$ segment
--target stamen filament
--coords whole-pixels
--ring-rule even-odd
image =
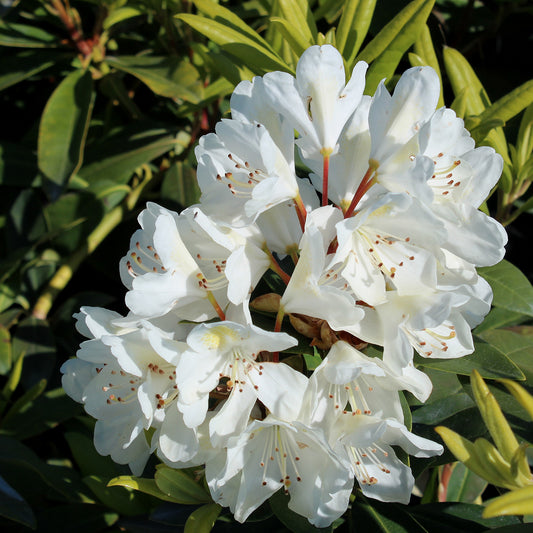
[[[221,320],[224,321],[225,319],[225,314],[224,312],[216,300],[212,292],[208,290],[205,292],[207,293],[207,297],[209,301],[214,308],[218,315]]]
[[[354,213],[357,206],[364,195],[370,188],[375,182],[375,178],[377,169],[379,164],[375,161],[371,160],[368,168],[358,187],[358,188],[348,208],[344,214],[344,217],[347,218],[351,217]]]
[[[304,204],[300,194],[298,193],[293,199],[295,203],[295,207],[296,211],[298,217],[302,232],[305,231],[305,223],[307,215],[307,211]]]

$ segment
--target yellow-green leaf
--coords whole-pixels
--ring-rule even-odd
[[[376,0],[349,0],[343,3],[343,10],[338,25],[336,33],[336,45],[341,54],[349,67],[353,66],[354,60],[368,32],[376,4]]]
[[[214,20],[198,15],[184,14],[180,14],[175,17],[184,21],[194,29],[208,38],[225,50],[226,52],[242,61],[257,74],[262,74],[269,71],[276,70],[281,70],[295,73],[270,47],[266,42],[260,43],[243,33],[234,29],[226,24],[220,23]]]
[[[417,66],[422,66],[426,65],[432,67],[437,73],[439,77],[441,90],[437,107],[439,108],[445,105],[444,104],[442,78],[440,68],[435,51],[429,28],[426,23],[421,30],[416,41],[415,41],[413,49],[415,54],[422,59],[422,65]]]
[[[489,518],[504,515],[533,515],[533,486],[526,487],[514,490],[491,501],[486,507],[483,513],[483,518]]]
[[[211,503],[202,506],[194,511],[188,518],[185,524],[184,533],[209,533],[212,529],[217,518],[222,510],[221,506],[215,503]]]
[[[195,504],[211,502],[212,501],[210,496],[199,483],[195,482],[191,477],[181,470],[174,469],[164,465],[159,465],[155,474],[155,481],[159,489],[168,496],[183,504]]]
[[[298,33],[307,44],[307,47],[316,43],[317,37],[317,29],[309,5],[307,1],[303,2],[299,0],[278,0],[280,9],[281,16],[292,26],[293,32]]]
[[[505,379],[500,380],[506,387],[509,391],[520,404],[528,413],[533,422],[533,396],[526,391],[526,389],[521,386],[517,383],[513,381]]]
[[[434,4],[434,0],[413,0],[389,22],[363,50],[356,59],[371,63],[366,76],[366,94],[373,94],[382,79],[392,77],[402,57],[409,47],[413,45],[424,26]]]
[[[121,486],[133,489],[155,497],[164,501],[175,503],[182,503],[181,500],[176,500],[159,489],[154,479],[136,478],[138,477],[125,475],[116,477],[110,480],[107,485],[108,487],[117,486]]]
[[[505,418],[496,400],[477,371],[473,370],[470,378],[474,394],[475,399],[484,421],[499,451],[506,460],[510,462],[512,458],[519,446],[518,442],[509,424]]]
[[[450,47],[444,47],[443,56],[445,68],[454,93],[457,97],[467,86],[469,89],[466,95],[466,115],[481,115],[491,104],[490,100],[482,84],[471,66],[463,55],[458,51]],[[497,128],[489,133],[483,143],[493,147],[503,157],[506,162],[510,162],[505,136],[501,128]]]
[[[299,32],[295,31],[293,26],[286,20],[280,17],[271,17],[270,22],[282,35],[286,42],[297,57],[301,56],[305,50],[309,47],[309,44]]]

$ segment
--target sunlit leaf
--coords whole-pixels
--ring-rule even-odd
[[[212,529],[214,524],[222,509],[221,506],[215,503],[211,503],[202,506],[192,513],[187,520],[184,529],[184,533],[209,533]]]
[[[483,514],[484,517],[492,517],[500,515],[529,515],[533,514],[533,486],[529,486],[520,489],[514,490],[495,499],[488,503]]]
[[[144,83],[155,93],[161,96],[176,99],[180,99],[196,103],[202,100],[203,86],[196,68],[187,61],[174,56],[167,57],[143,56],[106,57],[106,63],[115,68],[133,75]]]
[[[184,504],[191,504],[206,503],[211,501],[211,497],[203,488],[200,484],[196,482],[188,475],[183,471],[170,468],[164,465],[160,465],[155,474],[155,481],[159,489],[174,500]]]

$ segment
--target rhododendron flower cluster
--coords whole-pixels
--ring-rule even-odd
[[[405,426],[400,395],[407,391],[424,403],[433,389],[429,377],[414,364],[414,352],[425,358],[457,358],[474,352],[471,329],[480,323],[490,308],[492,292],[475,267],[495,264],[503,258],[506,235],[501,225],[478,209],[500,177],[503,159],[489,147],[477,147],[461,121],[449,108],[436,109],[440,87],[437,74],[430,67],[416,67],[404,72],[391,95],[382,82],[373,96],[364,95],[366,63],[357,63],[347,83],[341,55],[330,45],[310,47],[300,58],[295,76],[277,71],[238,84],[231,98],[231,117],[219,122],[214,132],[202,137],[196,150],[201,201],[178,214],[150,202],[139,217],[139,226],[120,265],[128,316],[103,309],[84,307],[76,317],[78,330],[87,337],[76,356],[62,366],[64,390],[97,420],[94,439],[97,450],[140,475],[151,453],[173,468],[202,466],[214,501],[228,507],[241,522],[280,488],[290,495],[289,507],[317,526],[326,527],[345,512],[355,483],[369,498],[408,503],[414,482],[410,468],[395,456],[394,445],[419,458],[443,453],[442,445],[412,434]],[[310,365],[320,355],[321,364]]]

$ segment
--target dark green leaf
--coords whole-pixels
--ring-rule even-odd
[[[475,405],[469,395],[463,392],[461,392],[435,402],[428,403],[417,409],[413,413],[413,422],[425,424],[436,424],[441,422],[451,416],[466,409],[471,408]]]
[[[27,527],[34,529],[37,527],[35,516],[30,506],[19,493],[15,490],[0,476],[0,516],[17,522]]]
[[[22,50],[5,56],[3,55],[0,60],[2,63],[2,74],[0,74],[0,91],[18,83],[52,66],[58,58],[57,53],[43,50]]]
[[[106,180],[110,182],[119,183],[128,180],[136,169],[165,153],[173,149],[178,151],[182,149],[180,142],[184,142],[181,138],[171,134],[166,130],[148,129],[142,133],[132,133],[124,132],[124,134],[111,137],[101,144],[94,144],[87,150],[84,165],[80,170],[79,176],[91,184]]]
[[[38,149],[38,166],[50,181],[60,187],[64,186],[71,176],[76,173],[82,163],[87,131],[94,99],[92,75],[89,70],[84,71],[80,69],[70,73],[59,85],[52,94],[47,103],[42,116],[39,128]]]
[[[288,508],[289,496],[285,495],[284,491],[281,489],[269,498],[269,503],[271,508],[276,517],[293,533],[306,533],[331,532],[333,528],[330,526],[326,528],[317,528],[311,524],[307,519]]]
[[[492,302],[494,306],[504,308],[508,310],[522,313],[533,317],[533,287],[525,275],[516,267],[507,261],[503,260],[495,266],[480,268],[479,272],[489,283],[493,289],[494,297]]]
[[[356,500],[352,506],[352,521],[355,527],[353,529],[354,533],[361,531],[368,531],[386,533],[430,533],[418,521],[418,520],[407,513],[400,505],[392,503],[383,503],[376,500],[368,500],[358,494]]]
[[[58,506],[50,506],[44,509],[37,517],[40,531],[44,533],[52,533],[61,531],[67,533],[95,533],[99,531],[110,531],[110,527],[118,521],[119,515],[103,506],[93,504],[81,503]]]
[[[18,187],[27,187],[39,185],[40,181],[36,178],[39,172],[37,165],[37,159],[33,150],[25,146],[8,142],[0,142],[0,185],[6,185]]]
[[[49,33],[40,27],[8,22],[4,20],[0,19],[0,46],[15,47],[25,47],[32,48],[51,47],[56,46],[58,41],[57,37]]]
[[[196,68],[188,62],[175,56],[166,57],[144,56],[121,56],[119,57],[106,57],[106,63],[115,68],[133,75],[144,83],[155,93],[161,96],[198,103],[202,98],[203,86]]]
[[[416,357],[417,365],[457,374],[465,375],[469,376],[473,369],[478,370],[482,377],[490,379],[498,379],[505,378],[519,380],[525,379],[522,372],[508,357],[495,347],[485,343],[476,343],[475,349],[475,353],[456,359],[433,359]]]
[[[196,171],[191,166],[184,162],[179,161],[171,165],[171,166],[166,172],[162,183],[161,192],[162,197],[170,200],[178,205],[182,209],[198,202],[200,197],[201,192],[198,185],[196,177]]]

